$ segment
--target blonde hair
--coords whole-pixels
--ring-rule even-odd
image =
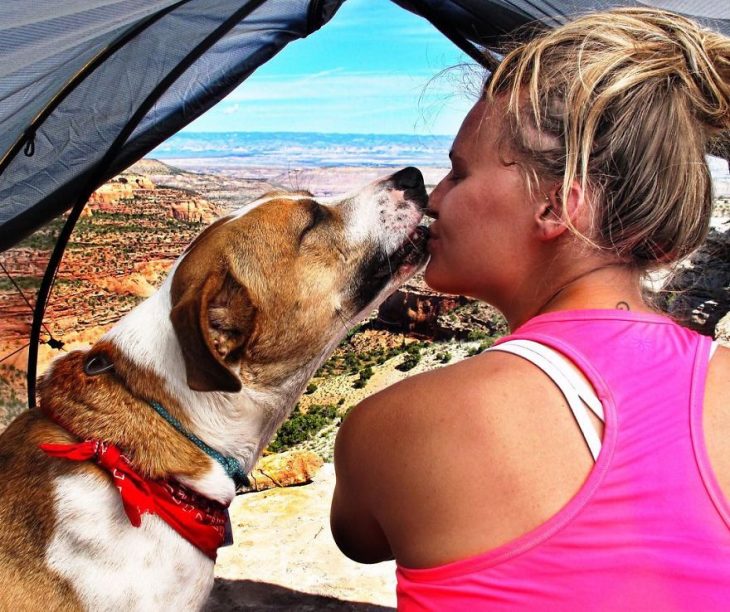
[[[504,58],[485,86],[485,96],[492,101],[498,96],[506,96],[508,141],[518,161],[542,181],[562,181],[562,193],[567,193],[574,180],[578,180],[594,205],[594,232],[585,238],[602,249],[610,249],[623,260],[643,269],[682,258],[702,243],[708,230],[712,203],[711,179],[704,156],[711,144],[730,135],[730,39],[705,29],[690,20],[667,11],[639,8],[615,10],[584,16],[514,48]]]

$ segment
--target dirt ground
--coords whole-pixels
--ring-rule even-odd
[[[369,612],[393,610],[395,606],[395,566],[393,562],[370,565],[360,565],[344,557],[336,547],[329,530],[329,506],[335,481],[333,464],[325,463],[312,483],[306,485],[275,489],[238,496],[230,508],[235,541],[232,546],[220,550],[216,567],[216,582],[205,612],[257,610],[296,610],[300,612],[326,610]]]

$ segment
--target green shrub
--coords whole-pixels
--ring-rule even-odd
[[[314,393],[317,389],[318,387],[315,383],[311,382],[307,385],[305,392],[305,394],[310,394]]]
[[[418,343],[414,341],[414,343],[409,344],[406,349],[406,353],[409,354],[420,354],[420,348]]]
[[[392,347],[388,349],[385,356],[386,356],[386,360],[396,356],[402,352],[406,348],[403,346],[399,347]]]
[[[365,387],[368,379],[372,377],[373,371],[371,366],[367,366],[359,371],[359,377],[353,384],[353,388],[361,388]]]
[[[408,371],[412,369],[420,362],[421,358],[420,352],[414,352],[408,351],[402,363],[396,366],[396,369],[403,372]]]
[[[497,339],[492,337],[488,337],[476,347],[472,347],[468,349],[467,354],[470,357],[478,354],[489,348],[493,345],[496,340]]]
[[[449,351],[445,351],[443,352],[438,354],[437,356],[437,360],[441,363],[447,363],[452,359],[452,355]]]
[[[481,330],[471,330],[468,332],[467,339],[469,341],[474,341],[486,339],[489,335],[487,333]]]
[[[313,438],[315,434],[334,421],[337,417],[337,411],[335,406],[327,405],[311,405],[306,413],[302,413],[298,403],[289,418],[281,427],[268,447],[271,452],[280,452],[287,450],[300,443]]]
[[[485,350],[491,347],[495,343],[496,339],[497,338],[489,337],[488,338],[479,344],[478,350],[479,352],[483,352]]]
[[[363,325],[362,323],[357,325],[348,331],[345,337],[340,343],[339,346],[345,346],[349,344],[351,338],[362,330]]]
[[[348,352],[344,358],[344,365],[349,369],[353,369],[357,370],[359,367],[359,360],[357,355],[353,352]]]
[[[30,276],[11,275],[13,279],[20,289],[29,289],[35,291],[39,286],[41,281],[40,277]],[[15,286],[11,280],[3,274],[0,278],[0,290],[14,292],[16,291]]]

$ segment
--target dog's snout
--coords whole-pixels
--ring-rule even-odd
[[[390,180],[396,189],[405,190],[422,188],[424,185],[424,181],[422,173],[416,167],[407,167],[392,175]]]

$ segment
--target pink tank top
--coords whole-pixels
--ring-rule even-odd
[[[428,569],[397,568],[398,610],[438,610],[625,611],[629,610],[710,612],[730,609],[730,505],[723,495],[708,460],[702,428],[702,405],[711,340],[658,315],[606,310],[550,312],[532,319],[503,341],[517,338],[535,341],[557,350],[572,361],[590,381],[603,406],[605,421],[602,447],[594,468],[578,493],[550,520],[518,539],[474,557]]]

